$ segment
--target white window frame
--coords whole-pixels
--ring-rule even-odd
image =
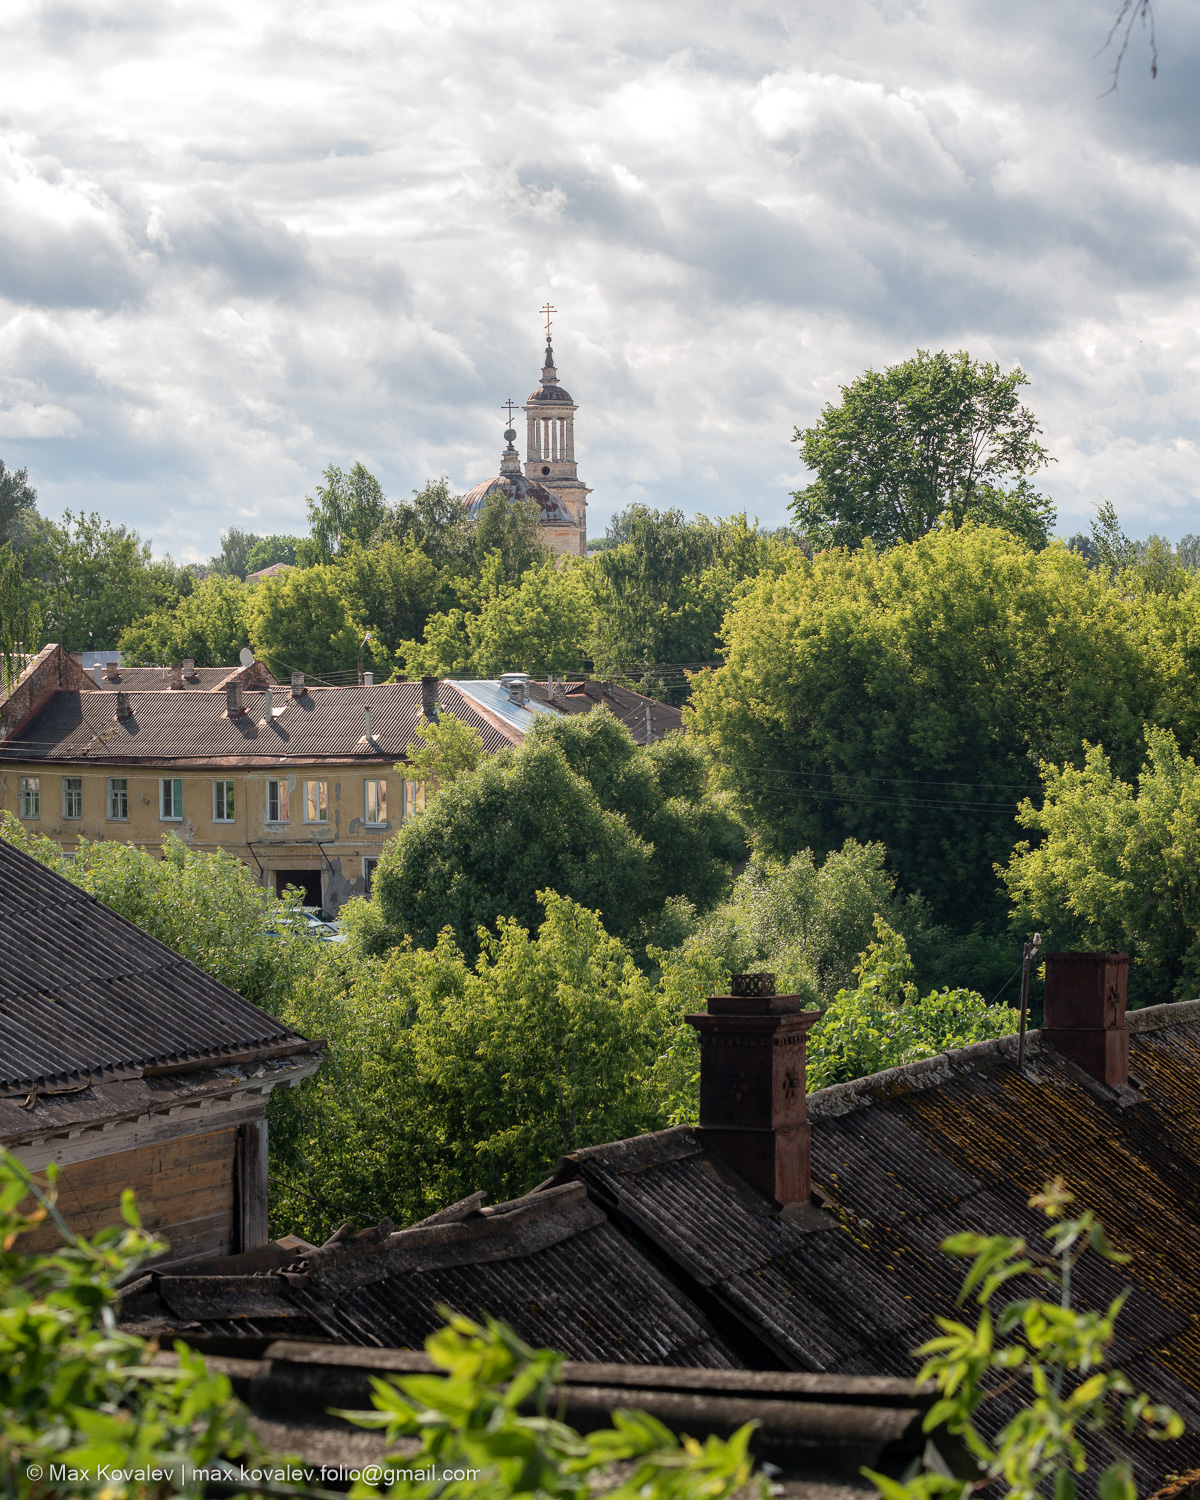
[[[107,779],[106,795],[107,821],[129,822],[129,799],[128,778],[115,778],[111,777]]]
[[[213,780],[212,801],[212,820],[214,824],[233,824],[236,820],[236,795],[233,778],[222,778]]]
[[[83,777],[62,777],[62,815],[64,820],[78,821],[82,819],[83,787]],[[77,798],[78,811],[71,811],[74,798]]]
[[[288,782],[285,778],[269,779],[266,784],[266,807],[265,822],[273,824],[285,824],[290,822],[290,803]],[[273,791],[276,805],[274,817],[272,813],[272,797]]]
[[[363,786],[364,798],[364,822],[367,827],[384,828],[388,827],[387,807],[388,785],[386,778],[364,780]],[[382,817],[371,817],[371,791],[373,787],[381,790],[377,795],[377,812],[382,811]]]
[[[41,819],[41,776],[19,777],[18,804],[21,819]]]
[[[160,778],[160,821],[183,822],[182,799],[182,789],[183,783],[181,778]]]
[[[328,812],[328,782],[320,779],[313,779],[304,781],[304,823],[318,826],[327,825],[329,821]],[[312,788],[320,788],[317,797],[318,814],[323,810],[324,816],[310,817],[310,811],[313,799]]]

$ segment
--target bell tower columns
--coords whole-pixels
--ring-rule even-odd
[[[586,511],[589,488],[578,478],[574,447],[574,418],[577,408],[569,394],[558,382],[548,327],[546,349],[539,387],[529,397],[524,407],[527,419],[527,458],[524,477],[549,489],[562,503],[579,527],[578,556],[586,556]]]

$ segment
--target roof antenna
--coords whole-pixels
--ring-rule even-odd
[[[1018,1070],[1024,1070],[1030,968],[1032,959],[1036,956],[1041,944],[1041,934],[1035,932],[1032,942],[1026,941],[1024,945],[1019,1029]]]

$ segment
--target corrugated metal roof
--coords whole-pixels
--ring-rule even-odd
[[[637,744],[644,745],[647,739],[647,713],[649,709],[652,740],[656,741],[667,734],[684,731],[682,711],[612,682],[587,679],[583,681],[556,681],[552,695],[546,682],[531,682],[528,687],[535,701],[549,705],[562,714],[587,713],[602,703],[626,727]]]
[[[332,688],[315,687],[295,698],[287,687],[244,693],[245,714],[229,718],[224,695],[210,692],[129,692],[130,718],[118,720],[116,692],[57,692],[19,734],[0,746],[0,760],[118,763],[142,760],[263,761],[330,759],[398,760],[412,742],[420,744],[421,684],[415,681]],[[514,742],[514,738],[486,717],[450,683],[442,683],[439,690],[442,703],[479,730],[485,750],[490,754]],[[370,710],[371,746],[364,741],[368,705]]]
[[[146,1066],[178,1064],[303,1041],[299,1036],[71,883],[0,839],[0,1092],[71,1086],[81,1081],[137,1077]]]
[[[465,699],[499,718],[522,738],[538,716],[554,716],[554,711],[545,703],[531,698],[524,706],[515,704],[499,679],[494,680],[483,679],[479,680],[454,680],[452,684]]]

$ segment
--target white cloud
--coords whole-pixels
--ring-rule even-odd
[[[0,18],[5,83],[0,139],[0,457],[29,468],[47,510],[86,504],[139,527],[180,556],[207,556],[224,525],[294,529],[324,465],[362,459],[399,495],[441,471],[463,488],[496,468],[504,398],[524,399],[539,367],[538,305],[556,303],[559,374],[580,404],[578,446],[596,528],[628,499],[783,520],[788,489],[803,480],[790,439],[859,370],[941,345],[1024,366],[1055,464],[1047,482],[1069,532],[1103,493],[1136,530],[1196,531],[1197,104],[1190,86],[1200,26],[1177,12],[1156,84],[1135,50],[1115,95],[1094,52],[1108,25],[1105,0],[1076,7],[857,0],[743,8],[604,0],[587,7],[410,1],[248,0],[240,6],[162,0],[26,0]]]

